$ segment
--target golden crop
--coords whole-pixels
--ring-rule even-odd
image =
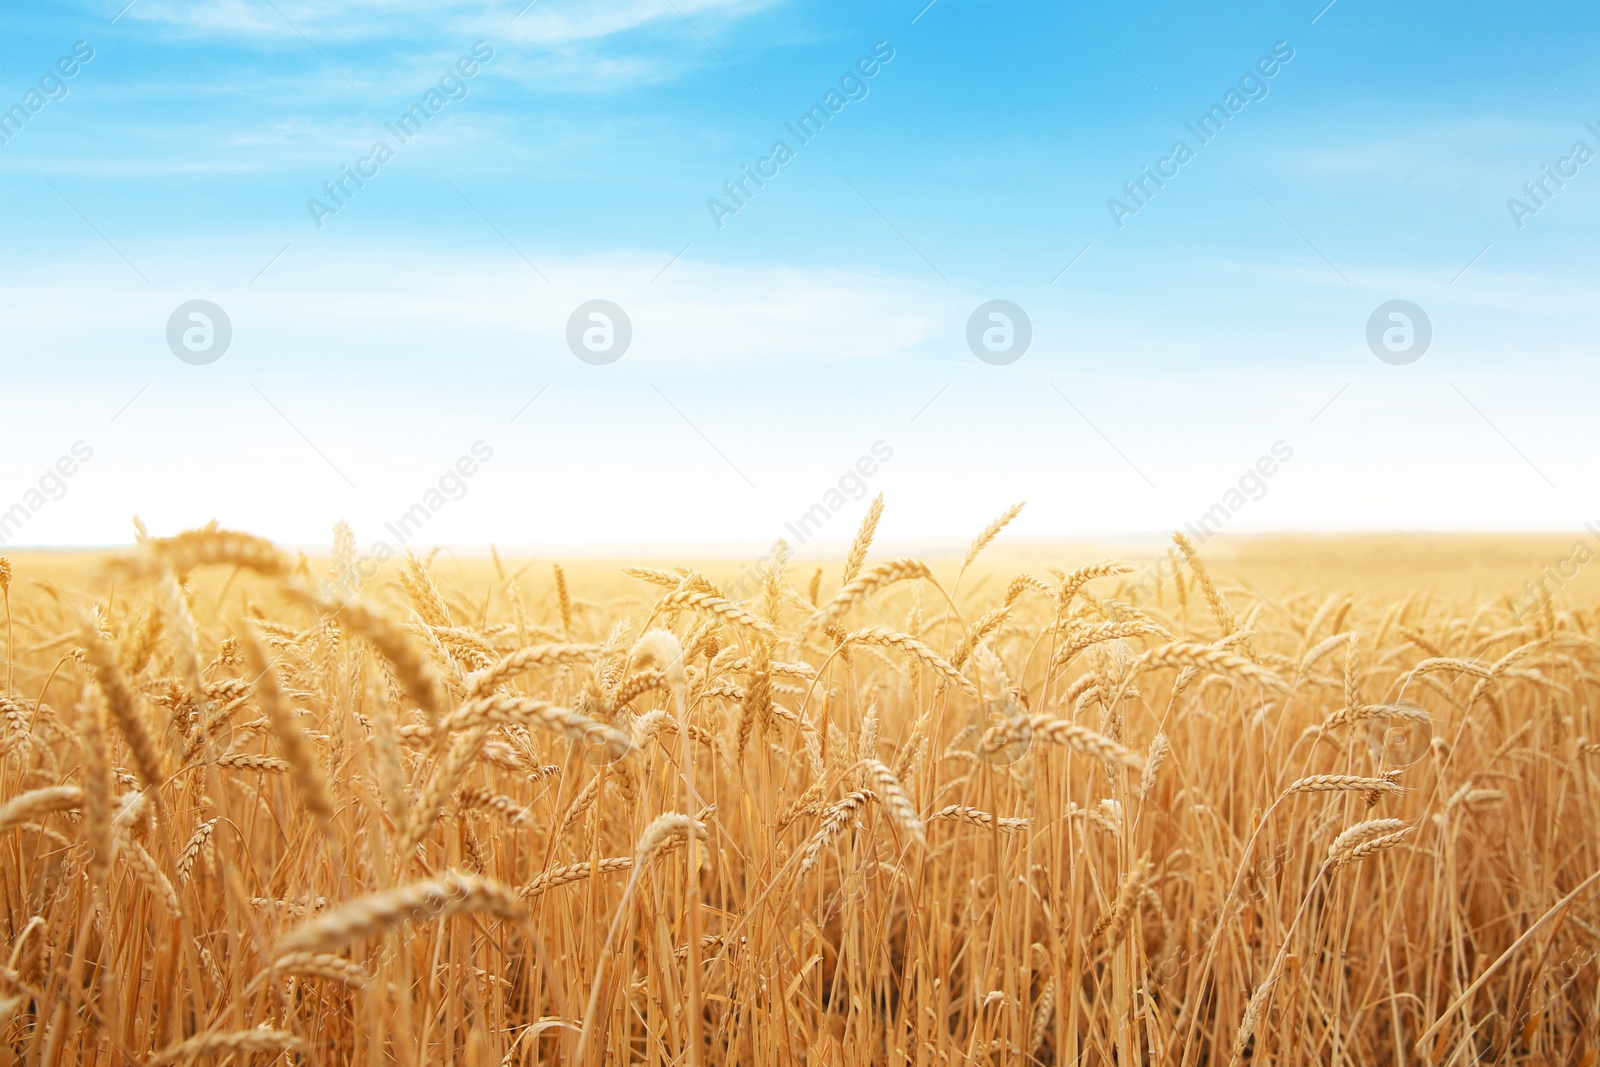
[[[0,565],[7,624],[0,767],[0,1047],[18,1064],[804,1064],[1595,1063],[1600,1027],[1600,727],[1600,615],[1548,602],[1522,619],[1502,601],[1415,594],[1398,603],[1303,582],[1273,596],[1210,571],[1179,536],[1175,578],[1141,588],[1120,563],[1013,573],[978,560],[1015,508],[950,564],[871,556],[875,506],[841,570],[771,561],[755,594],[741,599],[692,568],[582,573],[399,560],[388,580],[359,589],[347,530],[326,568],[244,535],[209,529],[141,543],[94,575]]]

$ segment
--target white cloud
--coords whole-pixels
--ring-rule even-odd
[[[525,8],[522,0],[498,3],[491,13],[481,4],[447,0],[353,0],[335,5],[277,0],[271,4],[241,0],[138,0],[123,18],[177,28],[189,34],[253,37],[307,35],[317,40],[368,41],[434,37],[440,33],[469,39],[474,35],[496,34],[507,40],[542,45],[556,45],[612,37],[654,23],[698,16],[722,20],[741,17],[779,0],[583,0],[536,0]]]

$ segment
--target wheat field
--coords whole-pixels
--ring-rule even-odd
[[[111,559],[0,562],[5,598],[0,784],[0,1043],[17,1064],[1048,1064],[1595,1063],[1600,1042],[1600,742],[1600,613],[1564,595],[1526,609],[1476,589],[1354,590],[1303,578],[1263,592],[1176,537],[1157,580],[1116,561],[1009,569],[1002,551],[1009,510],[953,559],[890,558],[872,547],[878,501],[842,562],[799,564],[778,550],[747,591],[708,568],[475,564],[407,555],[368,575],[344,526],[325,561],[218,528],[150,538]]]

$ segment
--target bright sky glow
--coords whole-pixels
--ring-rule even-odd
[[[1600,468],[1594,461],[1600,210],[1600,19],[1592,5],[1459,0],[1410,4],[1020,4],[541,0],[492,5],[365,0],[317,6],[282,0],[123,0],[6,8],[0,33],[0,546],[125,542],[133,513],[163,533],[214,518],[291,542],[321,543],[341,517],[367,542],[423,502],[416,544],[766,543],[810,512],[816,539],[847,539],[873,492],[888,494],[884,537],[968,536],[1013,501],[1030,501],[1015,535],[1038,538],[1177,528],[1223,505],[1226,529],[1576,529],[1600,516]],[[568,347],[568,317],[592,299],[622,307],[633,336],[620,360],[594,366]],[[1032,332],[1021,359],[994,366],[968,348],[968,318],[991,299],[1020,306]],[[221,307],[233,334],[221,359],[193,366],[168,347],[168,318],[194,299]],[[1386,363],[1368,345],[1368,318],[1392,299],[1421,307],[1432,335],[1420,360]],[[1417,323],[1384,319],[1378,337],[1412,344]]]

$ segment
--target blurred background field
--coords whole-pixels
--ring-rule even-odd
[[[1543,577],[1552,598],[1583,602],[1600,597],[1600,565],[1567,565],[1571,578],[1558,572],[1578,544],[1600,555],[1600,539],[1582,531],[1571,534],[1374,533],[1350,535],[1217,536],[1200,547],[1222,579],[1265,596],[1299,588],[1389,599],[1430,592],[1476,602],[1511,597],[1524,602]],[[618,576],[621,565],[657,567],[689,566],[718,582],[735,584],[746,577],[753,593],[768,547],[750,543],[708,550],[704,545],[593,549],[586,546],[458,551],[412,546],[433,561],[437,580],[476,587],[483,578],[522,575],[527,593],[555,593],[549,565],[561,563],[575,584],[590,590]],[[1096,559],[1114,558],[1152,569],[1165,557],[1168,541],[1155,534],[1089,541],[1003,542],[992,547],[973,565],[963,587],[974,592],[1028,568],[1072,568]],[[102,566],[114,551],[7,551],[19,575],[83,588],[98,587]],[[879,553],[923,558],[940,573],[957,569],[965,544],[952,541],[900,542],[879,542]],[[831,575],[848,544],[830,541],[789,548],[795,571],[821,566]],[[308,569],[317,575],[326,571],[327,549],[304,548]],[[394,569],[393,559],[374,574],[380,581]],[[204,576],[208,582],[227,579],[215,573]]]

